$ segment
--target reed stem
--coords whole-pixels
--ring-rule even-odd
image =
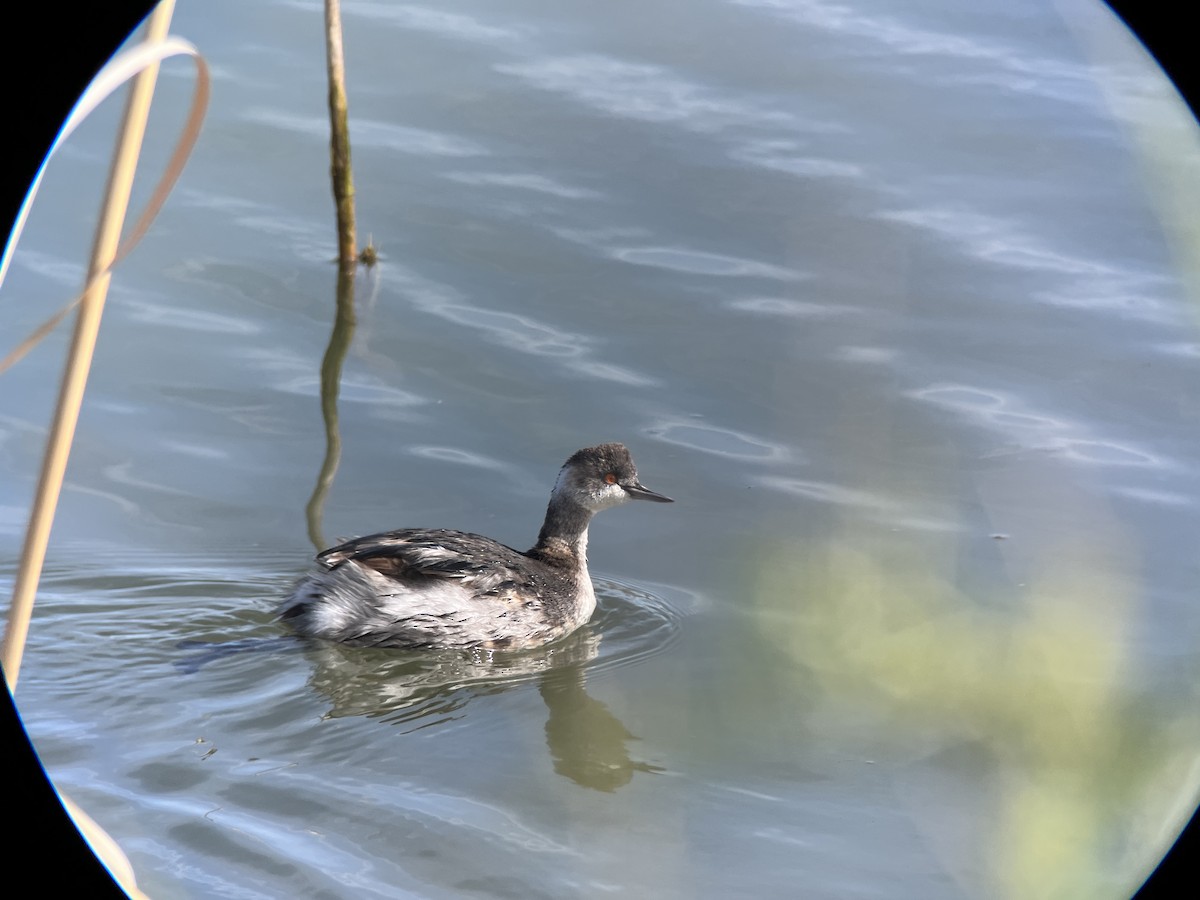
[[[109,268],[117,251],[159,68],[156,63],[141,71],[131,87],[117,140],[85,283],[90,284],[79,308],[50,431],[15,582],[11,607],[0,653],[0,661],[10,691],[15,692],[33,604],[81,406],[111,275]],[[150,15],[145,41],[160,41],[167,37],[175,0],[163,0]]]
[[[340,0],[325,0],[326,47],[329,88],[328,98],[331,128],[331,174],[338,233],[338,260],[341,265],[353,267],[357,259],[354,190],[348,129],[348,115],[340,6]]]

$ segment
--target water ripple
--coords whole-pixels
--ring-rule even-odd
[[[1096,259],[1054,248],[1047,239],[1038,237],[1034,223],[1016,222],[966,209],[931,207],[890,210],[877,213],[878,218],[903,223],[926,230],[951,243],[960,246],[967,254],[991,264],[1048,276],[1060,276],[1059,283],[1030,293],[1034,299],[1051,306],[1110,312],[1154,322],[1173,321],[1174,316],[1159,294],[1167,281],[1166,277],[1121,268],[1106,260]]]
[[[437,446],[413,446],[408,448],[411,453],[421,457],[438,461],[490,470],[509,471],[512,467],[506,464],[478,454],[457,448]]]
[[[1166,355],[1196,358],[1200,358],[1200,342],[1190,342],[1183,341],[1179,342],[1158,344],[1154,349]]]
[[[886,365],[894,363],[900,356],[900,352],[894,348],[845,345],[835,349],[832,354],[833,358],[846,362],[859,364],[874,365]]]
[[[799,280],[805,276],[790,269],[756,261],[714,253],[674,247],[636,247],[632,248],[615,248],[609,251],[612,256],[624,262],[695,274],[726,277],[759,277],[790,281]]]
[[[654,426],[645,430],[645,434],[663,441],[696,450],[739,460],[759,462],[777,462],[791,459],[795,454],[782,446],[731,429],[690,422],[671,422]]]
[[[763,168],[782,172],[804,178],[843,178],[854,179],[866,177],[866,170],[858,164],[802,153],[803,143],[788,139],[765,139],[745,142],[729,151],[729,156],[733,159]]]
[[[13,254],[13,264],[34,274],[47,279],[61,286],[68,286],[77,291],[85,276],[85,268],[77,262],[64,260],[52,255],[33,250],[23,248]]]
[[[755,126],[777,127],[794,123],[792,114],[766,108],[750,99],[728,95],[680,77],[664,66],[634,63],[598,54],[546,58],[528,63],[497,64],[495,71],[521,78],[536,88],[570,96],[576,101],[610,115],[643,121],[678,124],[695,131],[709,133]]]
[[[938,384],[909,392],[913,398],[936,405],[956,413],[978,425],[1004,434],[1016,440],[1023,449],[1049,450],[1078,462],[1114,466],[1163,467],[1166,461],[1144,450],[1119,441],[1103,440],[1077,433],[1083,429],[1069,422],[1023,408],[1015,398],[1005,392],[957,384]]]
[[[889,500],[868,492],[824,482],[773,476],[759,477],[758,482],[766,487],[825,503],[863,507],[878,510],[893,510],[897,505]]]
[[[603,671],[636,663],[670,649],[681,636],[682,612],[662,597],[645,589],[610,579],[593,578],[598,600],[597,610],[589,625],[603,636],[598,652],[588,667],[588,671]]]
[[[505,188],[535,192],[565,199],[596,199],[604,196],[599,192],[588,189],[568,186],[540,174],[523,173],[468,172],[467,171],[444,173],[443,178],[472,186]]]
[[[329,251],[328,232],[317,219],[277,213],[238,216],[235,220],[237,224],[255,233],[257,240],[267,235],[284,239],[294,254],[300,259],[307,261],[328,257]]]
[[[430,403],[428,399],[377,380],[367,380],[365,376],[348,377],[344,376],[339,387],[339,400],[348,403],[361,403],[373,406],[412,407]],[[315,375],[302,375],[278,383],[272,387],[282,392],[306,396],[320,396],[320,379]]]
[[[411,155],[435,157],[465,157],[487,155],[488,151],[477,144],[452,135],[355,117],[350,125],[354,147],[374,147]],[[319,116],[290,115],[274,109],[258,108],[249,110],[243,115],[247,120],[328,141],[329,119]]]
[[[860,309],[844,305],[795,300],[790,298],[762,296],[733,299],[726,302],[724,306],[734,310],[762,315],[782,316],[792,318],[829,318],[860,313]]]
[[[619,365],[587,359],[578,359],[569,364],[569,368],[593,378],[638,387],[649,387],[661,384],[658,380],[641,374]]]
[[[1196,505],[1197,497],[1187,494],[1175,492],[1127,486],[1116,488],[1114,493],[1136,500],[1155,505],[1173,507],[1183,507]]]
[[[406,30],[428,33],[447,38],[491,44],[501,41],[512,41],[531,31],[528,27],[503,27],[487,24],[475,18],[459,13],[454,13],[434,8],[387,2],[370,2],[366,0],[348,0],[342,4],[342,11],[349,16],[359,16],[373,22],[394,25]]]
[[[994,39],[934,30],[906,23],[892,16],[867,13],[843,3],[820,0],[730,0],[734,5],[763,9],[798,24],[879,44],[894,54],[950,58],[959,61],[955,69],[962,69],[965,62],[992,68],[986,73],[988,82],[1011,89],[1091,106],[1096,102],[1092,78],[1083,66],[1031,55],[1025,46],[1019,51]],[[975,74],[974,81],[986,80],[979,74]]]
[[[121,304],[132,311],[131,319],[153,325],[190,331],[219,334],[252,335],[261,333],[263,329],[261,325],[240,317],[223,315],[215,312],[181,308],[177,306],[125,299]]]
[[[599,362],[593,358],[596,340],[583,334],[564,331],[527,316],[484,308],[467,302],[450,287],[430,280],[398,265],[389,272],[389,280],[420,310],[440,317],[462,327],[481,331],[497,342],[519,352],[560,360],[568,369],[601,379],[643,386],[655,384],[654,380],[626,368]]]
[[[958,530],[959,526],[954,522],[936,515],[928,515],[887,497],[870,492],[826,482],[775,476],[765,476],[758,479],[758,483],[770,489],[833,505],[853,507],[873,513],[872,520],[893,527],[901,527],[908,530],[936,532],[949,532]]]

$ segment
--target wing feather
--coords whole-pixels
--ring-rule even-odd
[[[452,579],[480,593],[493,593],[532,584],[536,579],[529,571],[531,560],[522,553],[481,535],[445,529],[407,529],[370,535],[350,540],[317,555],[318,564],[332,570],[352,560],[402,583],[411,583],[425,578]]]

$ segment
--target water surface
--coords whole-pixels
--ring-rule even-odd
[[[1193,260],[1179,253],[1179,211],[1195,209],[1196,128],[1160,73],[1103,5],[1082,0],[913,4],[771,0],[587,6],[537,3],[343,3],[359,223],[383,257],[357,284],[358,322],[343,371],[338,411],[343,454],[319,527],[328,538],[412,525],[464,528],[528,547],[558,467],[575,448],[610,439],[630,444],[645,482],[678,502],[606,512],[593,526],[590,552],[601,608],[587,628],[543,650],[507,655],[416,655],[299,644],[272,620],[272,608],[312,555],[304,512],[325,455],[319,368],[333,321],[335,281],[319,2],[179,3],[173,30],[200,47],[215,71],[212,105],[198,149],[154,230],[115,278],[20,681],[20,711],[53,778],[122,844],[150,896],[921,897],[1128,896],[1165,850],[1197,802],[1197,532],[1200,345]],[[54,163],[5,287],[5,335],[22,335],[78,288],[117,112],[115,103],[86,124]],[[5,377],[0,414],[0,542],[16,558],[66,337],[59,332]],[[190,88],[189,66],[165,67],[145,159],[164,161]]]

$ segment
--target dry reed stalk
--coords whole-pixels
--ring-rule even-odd
[[[353,268],[357,259],[354,193],[348,125],[348,115],[340,6],[339,0],[325,0],[326,47],[329,88],[328,98],[331,128],[331,176],[335,203],[338,234],[338,259],[340,265]]]
[[[76,305],[80,307],[64,372],[19,566],[0,658],[9,691],[15,691],[34,599],[86,383],[113,266],[140,241],[177,179],[197,139],[208,100],[209,78],[206,63],[189,43],[167,37],[175,0],[162,0],[149,16],[141,46],[123,53],[98,76],[68,118],[50,153],[91,110],[132,73],[138,73],[129,93],[114,153],[84,289],[81,294],[0,363],[0,368],[13,364]],[[192,106],[181,137],[149,202],[124,242],[120,240],[161,59],[184,52],[194,57],[198,73]],[[64,793],[58,792],[64,809],[123,891],[134,900],[149,900],[137,886],[131,863],[111,837]],[[0,262],[1,282],[45,169],[44,163],[20,212],[14,232]]]
[[[129,95],[105,194],[102,215],[95,236],[85,295],[81,301],[46,450],[15,583],[13,599],[0,656],[9,691],[15,691],[31,612],[93,353],[113,261],[117,251],[159,66],[156,62],[138,74]],[[96,854],[125,893],[134,900],[148,900],[137,886],[132,866],[118,845],[88,816],[66,796],[60,793],[63,805]],[[163,0],[149,18],[144,42],[165,40],[172,16],[175,0]]]
[[[89,287],[81,302],[63,376],[15,582],[12,603],[0,653],[0,659],[10,692],[16,689],[31,613],[86,383],[111,274],[109,270],[119,242],[158,71],[157,62],[139,73],[131,88],[117,142],[86,279]],[[145,41],[161,41],[167,36],[175,0],[163,0],[150,16]]]

